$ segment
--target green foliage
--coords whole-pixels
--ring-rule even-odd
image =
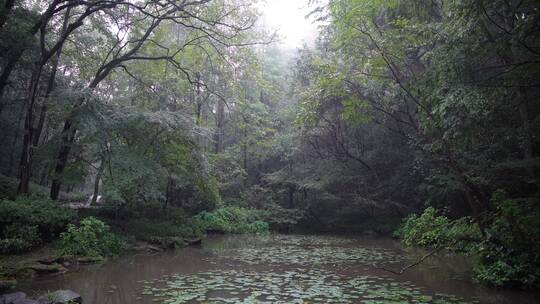
[[[0,199],[14,199],[16,196],[17,185],[17,180],[13,178],[10,178],[4,175],[0,174]]]
[[[38,232],[38,227],[34,225],[28,226],[23,225],[19,224],[13,224],[6,227],[3,232],[3,236],[0,240],[0,253],[19,253],[27,251],[40,244],[42,241]]]
[[[105,256],[118,255],[125,247],[125,243],[118,237],[109,231],[109,227],[103,222],[93,217],[89,217],[81,220],[79,227],[72,224],[68,225],[67,231],[61,234],[61,249],[64,254],[74,256]]]
[[[425,247],[438,247],[448,244],[450,240],[450,232],[451,222],[446,216],[437,216],[435,208],[431,207],[427,207],[421,215],[413,214],[405,219],[403,225],[397,233],[403,237],[403,243],[409,246],[414,245]]]
[[[305,211],[301,209],[290,209],[284,208],[274,203],[275,204],[269,204],[265,206],[266,209],[262,213],[264,221],[268,223],[272,229],[280,230],[289,228],[297,224],[302,219],[305,217]]]
[[[250,209],[239,207],[222,207],[210,212],[202,212],[195,217],[202,229],[211,232],[234,233],[266,233],[269,229],[268,223],[262,221],[261,212],[255,209]]]
[[[428,207],[421,215],[414,214],[405,219],[403,225],[394,234],[401,237],[405,245],[426,247],[433,248],[446,247],[452,250],[464,251],[476,257],[474,271],[474,276],[477,281],[490,285],[501,286],[518,286],[534,288],[540,283],[540,245],[537,238],[540,232],[540,211],[538,207],[538,201],[533,199],[508,199],[502,191],[496,191],[492,200],[496,210],[489,224],[482,235],[478,226],[465,217],[457,220],[451,220],[444,216],[438,215],[436,210],[432,207]]]
[[[368,113],[366,113],[370,107],[367,101],[361,100],[357,100],[347,99],[342,101],[343,108],[342,113],[343,119],[348,123],[354,126],[355,125],[367,124],[371,121],[373,117]]]
[[[17,178],[10,177],[0,174],[0,199],[15,200],[17,197],[17,190],[19,182]],[[49,193],[49,189],[48,188],[32,182],[30,184],[30,193],[33,198],[47,200]],[[59,201],[64,202],[82,201],[86,200],[88,196],[86,194],[75,192],[66,193],[61,191]]]
[[[540,232],[540,209],[538,205],[539,201],[530,199],[508,199],[502,191],[497,191],[493,196],[492,200],[497,209],[491,224],[486,230],[486,237],[481,243],[478,251],[479,263],[475,270],[475,276],[478,281],[492,285],[509,285],[531,287],[537,287],[540,283],[540,243],[538,239]]]
[[[0,199],[7,199],[12,200],[16,199],[17,195],[17,188],[20,181],[16,178],[10,177],[0,174]],[[45,199],[49,193],[47,188],[34,183],[30,183],[30,193],[35,197],[39,197]]]
[[[75,216],[74,211],[61,206],[56,202],[34,197],[19,197],[13,201],[8,200],[0,201],[0,231],[2,238],[2,247],[4,252],[9,252],[14,251],[19,252],[27,250],[42,242],[51,240],[60,234],[69,223],[74,220]]]
[[[431,248],[448,247],[455,250],[461,250],[470,252],[476,247],[470,243],[479,240],[481,234],[477,225],[471,222],[471,218],[465,217],[455,220],[451,220],[445,216],[441,215],[437,215],[437,210],[432,207],[427,207],[421,215],[413,214],[404,219],[403,223],[399,229],[394,232],[394,236],[402,238],[403,243],[408,246],[417,246]]]

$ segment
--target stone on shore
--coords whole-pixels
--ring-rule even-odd
[[[59,291],[52,292],[46,295],[39,298],[38,301],[39,304],[68,304],[77,303],[82,304],[82,297],[77,293],[71,290],[57,290]]]

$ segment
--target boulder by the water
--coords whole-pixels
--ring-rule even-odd
[[[135,243],[135,244],[132,248],[133,250],[138,251],[142,251],[150,253],[154,253],[162,251],[163,249],[157,246],[149,244],[148,242],[139,241]]]
[[[39,298],[38,301],[39,304],[68,304],[77,303],[82,304],[82,297],[77,293],[71,290],[59,290],[54,292],[53,292]]]
[[[90,264],[102,262],[104,261],[104,258],[100,256],[86,256],[82,257],[78,257],[77,259],[77,262],[81,264]]]
[[[72,304],[77,303],[81,304],[82,300],[81,296],[77,293],[71,290],[59,290],[42,296],[36,300],[27,297],[27,295],[23,292],[17,292],[1,295],[0,296],[0,304]]]
[[[23,301],[27,299],[26,296],[26,294],[22,292],[15,292],[13,293],[5,294],[0,296],[0,304],[20,304],[24,303]]]
[[[67,271],[67,269],[63,266],[59,264],[55,263],[51,264],[45,264],[37,263],[35,264],[29,265],[27,268],[37,272],[37,273],[41,274],[45,274],[62,273]]]
[[[63,258],[59,256],[45,256],[47,257],[43,257],[37,260],[38,263],[42,264],[49,265],[57,263],[61,263],[63,260]]]
[[[200,238],[197,238],[193,239],[187,240],[188,245],[192,246],[195,245],[201,245],[202,243],[202,239]]]
[[[3,294],[5,295],[0,295],[0,304],[43,304],[39,301],[29,298],[27,298],[27,295],[23,292],[13,292],[15,293]],[[51,304],[49,303],[43,303],[44,304]]]
[[[185,246],[185,242],[184,239],[177,237],[154,237],[149,240],[149,243],[168,249],[176,249],[181,248]]]

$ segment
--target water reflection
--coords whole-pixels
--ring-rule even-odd
[[[142,294],[145,286],[164,286],[176,276],[191,278],[204,273],[250,273],[254,275],[264,273],[271,277],[274,273],[279,278],[283,273],[290,272],[302,273],[315,268],[326,274],[331,274],[351,278],[364,277],[368,276],[413,284],[427,294],[450,294],[470,300],[477,299],[482,303],[538,303],[535,299],[539,294],[484,288],[473,284],[470,278],[470,268],[471,262],[467,257],[444,253],[432,257],[417,267],[410,269],[401,276],[397,276],[372,267],[373,263],[390,268],[397,269],[418,258],[423,253],[416,250],[405,250],[396,242],[390,239],[317,236],[294,236],[274,235],[272,236],[221,236],[208,238],[201,247],[191,247],[175,252],[166,252],[155,254],[140,254],[127,256],[112,260],[100,265],[85,266],[61,276],[55,277],[41,277],[31,281],[21,283],[22,288],[28,292],[38,294],[48,290],[65,289],[72,289],[82,294],[85,303],[111,304],[130,303],[155,303],[155,296]]]

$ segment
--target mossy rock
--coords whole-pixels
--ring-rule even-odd
[[[37,260],[38,263],[43,264],[49,265],[57,263],[61,263],[60,264],[65,260],[63,257],[59,256],[54,256],[46,256],[41,258]]]
[[[48,264],[35,263],[37,264],[32,264],[25,267],[25,268],[30,269],[34,271],[39,274],[43,274],[62,273],[67,271],[67,270],[64,266],[56,263],[51,264],[47,265]]]
[[[163,250],[159,247],[149,244],[142,244],[133,247],[133,250],[138,251],[144,251],[152,253],[159,252]]]
[[[82,303],[82,300],[81,296],[77,293],[71,290],[58,290],[53,292],[52,292],[40,297],[39,301],[44,301],[42,302],[48,301],[52,302],[54,304],[71,304]]]
[[[191,239],[185,240],[186,243],[191,246],[200,245],[202,244],[202,238],[193,238],[195,239]]]
[[[105,259],[101,256],[82,256],[84,257],[80,257],[76,258],[76,261],[81,264],[91,264],[103,262]]]
[[[181,248],[186,246],[186,242],[182,238],[178,237],[154,237],[150,238],[149,243],[155,245],[168,249],[176,249]]]

